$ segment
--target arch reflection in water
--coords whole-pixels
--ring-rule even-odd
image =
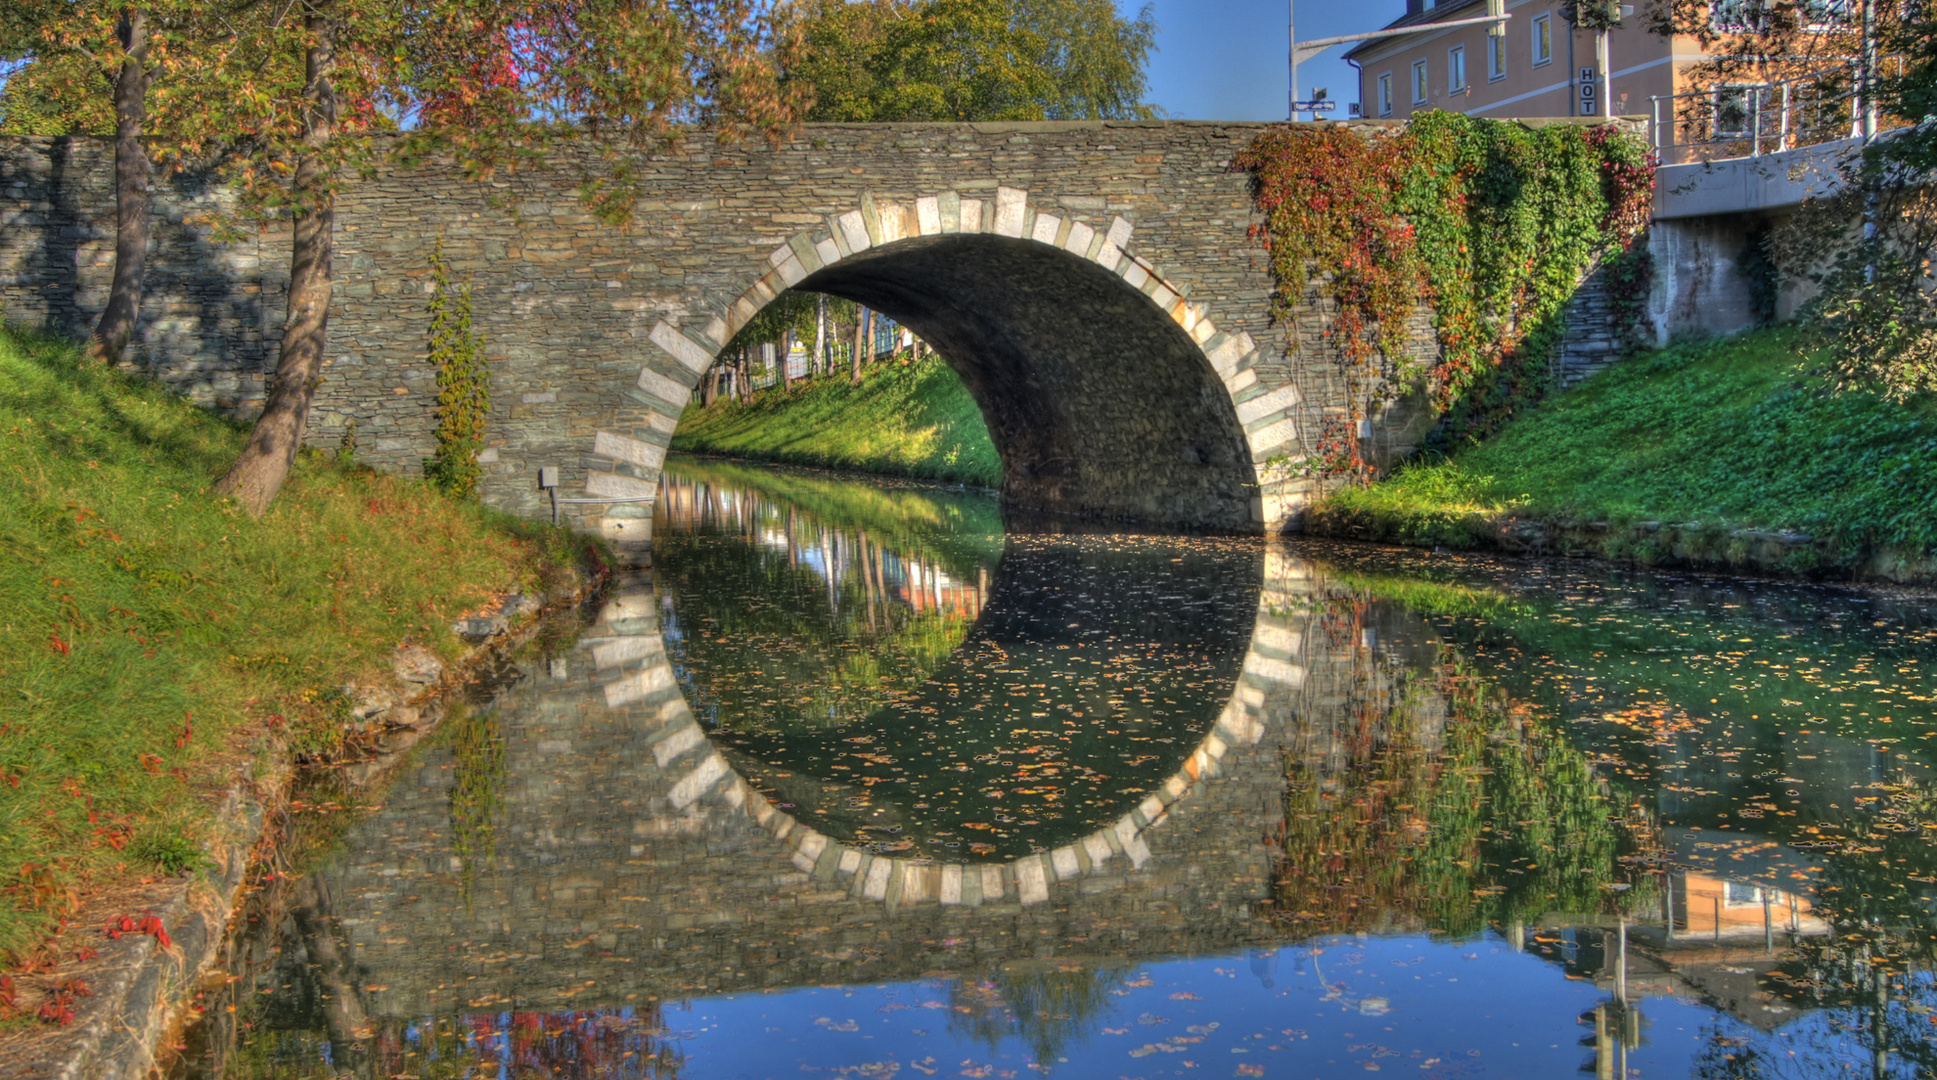
[[[914,490],[884,492],[800,475],[676,461],[669,466],[655,572],[671,666],[704,731],[763,809],[775,809],[816,864],[858,875],[865,893],[973,901],[1014,888],[1032,903],[1046,897],[1046,885],[1125,855],[1135,864],[1146,856],[1139,834],[1185,784],[1233,738],[1206,739],[1230,702],[1257,621],[1262,545],[1210,540],[1022,536],[1002,541],[991,500]]]
[[[1880,714],[1844,676],[1896,665],[1891,694],[1930,699],[1937,617],[1810,590],[1724,591],[1507,566],[1491,578],[1458,560],[1305,546],[1265,550],[1251,641],[1216,726],[1160,786],[1101,834],[1014,860],[967,864],[843,843],[771,801],[737,773],[686,700],[661,634],[664,581],[629,580],[575,646],[521,666],[531,676],[415,761],[293,899],[283,941],[229,961],[238,1037],[256,1059],[230,1075],[493,1076],[534,1065],[576,1075],[774,1076],[886,1066],[992,1075],[1039,1066],[1063,1077],[1191,1075],[1208,1060],[1242,1062],[1238,1075],[1359,1073],[1367,1065],[1494,1075],[1924,1075],[1937,1065],[1927,1017],[1937,1005],[1933,781],[1916,748],[1872,737],[1928,731],[1928,709],[1831,721],[1771,709],[1811,691]],[[998,622],[997,577],[966,643]]]

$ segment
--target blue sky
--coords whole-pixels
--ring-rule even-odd
[[[1287,0],[1154,0],[1154,14],[1159,25],[1158,48],[1148,65],[1151,101],[1176,115],[1191,120],[1285,120],[1288,79]],[[1375,0],[1365,3],[1339,3],[1334,0],[1302,0],[1297,7],[1298,37],[1303,40],[1376,30],[1404,13],[1404,0]],[[1356,77],[1343,58],[1343,45],[1300,66],[1300,95],[1308,97],[1313,86],[1325,86],[1341,105],[1331,118],[1344,119],[1347,103],[1357,100]],[[1136,0],[1118,0],[1119,8],[1133,15],[1140,5]]]

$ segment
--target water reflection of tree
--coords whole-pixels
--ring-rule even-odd
[[[665,575],[660,587],[677,598],[675,657],[686,671],[689,701],[703,718],[733,717],[737,727],[753,727],[775,734],[836,728],[865,717],[919,686],[961,642],[975,621],[973,609],[949,606],[916,607],[895,601],[882,568],[884,551],[865,533],[841,534],[840,549],[851,557],[850,573],[841,574],[825,560],[819,568],[801,560],[797,552],[739,543],[708,543],[690,534],[661,534],[658,560]],[[806,546],[831,547],[818,537]]]
[[[1625,860],[1646,850],[1651,829],[1643,815],[1595,774],[1588,760],[1526,707],[1477,674],[1457,651],[1447,648],[1431,671],[1415,671],[1396,658],[1363,649],[1356,666],[1349,713],[1336,760],[1287,761],[1286,812],[1275,898],[1280,916],[1304,933],[1428,928],[1457,935],[1474,933],[1490,920],[1501,924],[1550,912],[1593,913],[1614,906],[1630,911],[1654,899],[1652,886],[1630,882]]]
[[[505,776],[505,741],[498,727],[496,710],[478,710],[460,706],[443,721],[453,758],[453,784],[449,797],[449,817],[452,833],[452,852],[459,859],[460,894],[468,915],[471,911],[473,887],[479,866],[488,864],[496,855],[496,816],[500,807]]]
[[[835,475],[676,457],[666,462],[665,474],[669,492],[677,486],[753,497],[765,505],[791,507],[810,520],[841,523],[846,527],[866,530],[885,544],[918,560],[935,562],[960,577],[1001,555],[1005,530],[1000,506],[991,494],[882,479],[861,484]]]
[[[1035,1061],[1048,1070],[1072,1047],[1086,1041],[1112,1009],[1112,991],[1128,969],[1117,967],[1091,967],[1071,962],[1020,962],[1001,966],[985,978],[960,978],[950,984],[950,1032],[982,1041],[994,1050],[1004,1038],[1016,1037],[1028,1045]]]

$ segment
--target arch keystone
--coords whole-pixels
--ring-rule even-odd
[[[1094,230],[1084,222],[1073,222],[1064,245],[1065,249],[1074,254],[1084,258],[1089,258],[1089,252],[1096,235]]]
[[[996,195],[994,233],[1018,239],[1023,235],[1028,191],[999,185]]]

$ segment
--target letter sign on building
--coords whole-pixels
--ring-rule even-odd
[[[1579,72],[1578,87],[1579,101],[1579,115],[1586,116],[1599,115],[1597,104],[1597,88],[1596,69],[1592,67],[1580,67]]]

